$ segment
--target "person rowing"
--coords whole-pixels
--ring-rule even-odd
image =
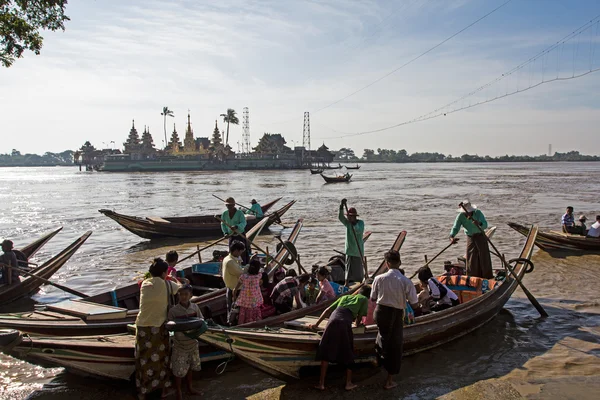
[[[245,250],[241,256],[243,264],[246,265],[249,263],[250,255],[250,247],[244,234],[247,223],[244,213],[240,210],[236,208],[236,203],[233,197],[229,197],[224,201],[227,208],[221,215],[221,228],[224,235],[231,235],[229,238],[229,248],[234,242],[238,241],[244,244]]]
[[[493,278],[493,273],[490,253],[487,239],[484,233],[478,228],[480,227],[484,230],[489,226],[483,213],[476,206],[471,204],[470,200],[466,200],[460,204],[458,210],[459,213],[456,218],[450,233],[450,241],[455,244],[457,240],[455,237],[462,226],[467,238],[467,275],[487,279]]]
[[[339,219],[346,228],[345,243],[345,254],[346,258],[345,275],[345,286],[348,286],[349,282],[362,282],[368,274],[367,267],[363,257],[364,251],[364,245],[363,236],[365,228],[364,221],[357,218],[358,214],[356,208],[352,207],[347,209],[346,215],[344,215],[344,208],[347,204],[346,199],[342,199],[339,209]]]
[[[245,214],[249,215],[253,215],[257,218],[261,218],[265,215],[264,214],[260,205],[255,199],[251,199],[251,206],[250,208],[245,210]]]

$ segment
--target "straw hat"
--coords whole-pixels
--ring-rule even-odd
[[[348,209],[347,215],[350,216],[358,216],[357,210],[353,207],[352,207]]]
[[[251,204],[255,204],[258,202],[254,199],[252,199],[251,202]]]
[[[235,198],[229,197],[225,200],[225,204],[228,204],[235,205],[235,200],[233,199]]]
[[[581,221],[586,221],[587,219],[585,215],[580,215],[578,220]]]
[[[461,207],[460,206],[457,210],[457,212],[463,212],[466,208],[467,212],[474,212],[477,208],[477,206],[471,204],[470,200],[467,199],[463,201],[462,204],[464,207],[464,209]]]

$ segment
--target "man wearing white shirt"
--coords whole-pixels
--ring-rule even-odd
[[[384,255],[388,268],[388,272],[376,277],[372,285],[371,300],[377,303],[374,313],[374,318],[378,328],[378,333],[376,341],[376,349],[380,363],[388,373],[384,389],[391,389],[397,386],[392,377],[400,372],[403,343],[403,320],[407,301],[416,308],[418,301],[415,287],[411,280],[404,276],[399,270],[401,263],[399,251],[391,250]]]
[[[600,237],[600,215],[596,215],[596,223],[592,224],[587,234],[587,237],[597,238]]]

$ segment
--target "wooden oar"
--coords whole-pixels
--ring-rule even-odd
[[[511,274],[515,280],[519,285],[529,300],[536,309],[540,314],[542,316],[547,318],[548,314],[537,300],[529,291],[524,285],[521,280],[510,266],[506,261],[504,255],[498,250],[490,239],[485,233],[484,229],[480,225],[478,221],[474,220],[474,225],[476,225],[480,231],[484,236],[490,245],[498,255],[501,255],[501,259],[504,266]],[[462,202],[458,205],[466,212],[467,218],[472,219],[472,217],[469,217],[469,213]]]
[[[76,290],[70,288],[50,281],[46,279],[24,270],[4,264],[0,264],[1,266],[6,267],[19,272],[23,274],[39,280],[45,283],[58,288],[64,291],[72,294],[82,298],[88,298],[89,296]]]
[[[247,242],[252,246],[253,246],[264,254],[268,253],[253,242],[246,238]],[[235,228],[226,222],[218,216],[215,216],[215,218],[224,224],[228,227],[229,227],[233,232]],[[274,261],[280,266],[284,269],[287,270],[287,268],[279,261],[275,258],[272,258],[273,262]]]
[[[360,246],[354,226],[351,222],[349,222],[351,226],[353,234],[360,256],[361,261],[361,265],[365,270],[365,276],[363,281],[367,282],[366,281],[368,278],[368,271],[365,267],[365,262],[362,250],[361,250]],[[348,213],[347,201],[346,199],[342,199],[342,203],[345,209],[346,213],[347,215]],[[346,279],[345,284],[345,286],[348,286],[348,282]],[[348,275],[349,271],[346,271],[346,275]]]
[[[427,263],[422,266],[425,267],[427,266],[432,262],[439,256],[449,248],[456,242],[459,240],[457,238],[455,242],[452,242],[448,245],[430,260],[426,262]],[[418,270],[408,279],[412,279],[411,280],[418,274]]]
[[[218,240],[212,242],[206,246],[194,252],[182,259],[177,262],[176,264],[178,264],[209,248],[221,242],[230,237],[230,235],[225,235],[225,236]]]

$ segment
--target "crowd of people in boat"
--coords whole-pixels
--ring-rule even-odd
[[[345,262],[340,285],[332,280],[331,270],[325,266],[313,266],[312,273],[299,275],[292,269],[284,270],[281,265],[264,266],[258,257],[251,257],[249,244],[244,234],[246,219],[232,197],[225,201],[227,209],[221,215],[223,233],[230,236],[229,252],[221,264],[222,279],[226,288],[227,322],[231,325],[243,325],[300,308],[334,300],[311,328],[317,329],[324,319],[329,318],[316,355],[321,362],[321,375],[318,389],[324,389],[324,382],[329,362],[347,366],[346,390],[354,388],[352,381],[353,346],[352,325],[378,325],[376,348],[380,363],[388,373],[384,386],[387,390],[397,385],[392,377],[399,373],[401,365],[403,326],[414,323],[417,316],[450,308],[458,304],[458,296],[436,278],[427,265],[417,271],[419,281],[416,285],[404,275],[399,252],[392,249],[385,254],[386,271],[370,280],[364,255],[364,221],[359,219],[356,208],[347,206],[346,199],[340,203],[338,217],[345,228]],[[157,257],[150,267],[148,277],[140,285],[140,307],[136,322],[136,383],[140,397],[161,388],[166,395],[173,375],[178,397],[182,397],[182,385],[184,378],[189,391],[195,393],[192,383],[192,371],[200,370],[200,359],[196,338],[176,331],[171,347],[165,324],[167,320],[202,316],[200,309],[191,300],[193,290],[187,279],[178,277],[176,269],[178,255],[174,250],[166,254],[166,262]],[[484,233],[487,223],[482,212],[466,200],[461,205],[449,236],[452,244],[458,240],[456,236],[462,227],[467,237],[467,273],[473,277],[492,278],[491,260]],[[352,294],[347,296],[338,296],[345,287],[367,282]],[[177,294],[178,302],[174,301],[173,294]]]
[[[600,238],[600,215],[597,215],[594,223],[588,229],[586,225],[587,217],[584,215],[580,215],[577,222],[575,222],[574,217],[574,209],[571,205],[566,208],[566,213],[562,216],[561,220],[562,232],[572,234],[593,238]]]

